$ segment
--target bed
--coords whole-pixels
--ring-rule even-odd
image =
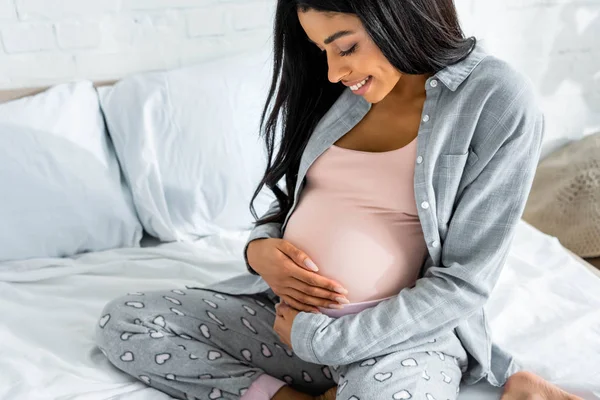
[[[94,328],[103,306],[112,299],[129,292],[168,289],[184,289],[188,286],[202,286],[246,272],[241,252],[250,230],[231,230],[188,242],[162,242],[145,235],[141,246],[85,253],[68,258],[41,258],[25,261],[0,262],[0,400],[27,400],[60,399],[64,400],[137,399],[154,400],[171,398],[118,371],[108,362],[94,343]],[[495,340],[514,354],[525,367],[587,400],[600,400],[600,271],[563,247],[556,238],[544,234],[522,220],[518,227],[506,266],[487,306]],[[501,389],[482,383],[462,389],[459,400],[491,400],[500,398]],[[0,102],[36,92],[29,91],[0,92]]]
[[[143,244],[148,247],[113,250],[87,254],[69,259],[54,259],[5,263],[0,266],[0,400],[76,399],[81,400],[120,399],[128,400],[141,399],[155,400],[171,398],[121,373],[108,362],[94,343],[94,327],[104,304],[113,298],[132,291],[160,290],[167,288],[177,289],[215,282],[245,272],[240,255],[249,230],[207,237],[192,243],[157,243],[150,240]],[[495,339],[516,355],[520,362],[548,379],[588,400],[600,400],[600,276],[596,270],[563,248],[556,240],[521,221],[511,252],[497,288],[487,306]],[[499,399],[500,390],[484,383],[463,388],[459,400]]]

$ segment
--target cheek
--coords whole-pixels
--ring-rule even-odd
[[[391,64],[387,63],[380,66],[379,70],[380,72],[378,76],[382,83],[386,88],[395,86],[401,77],[401,73],[394,68]]]
[[[383,55],[379,52],[375,52],[370,54],[362,60],[362,65],[366,68],[361,71],[365,74],[371,75],[383,83],[392,80],[397,77],[395,73],[396,70]]]
[[[394,88],[397,84],[401,76],[401,75],[395,68],[382,65],[379,65],[377,71],[373,74],[374,78],[372,90],[367,99],[373,103],[381,102]]]
[[[399,71],[382,55],[380,59],[378,61],[379,71],[380,69],[382,75],[389,79],[390,78],[394,79],[392,78],[398,77],[399,73]]]

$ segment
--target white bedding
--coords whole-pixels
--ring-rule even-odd
[[[94,344],[94,327],[102,307],[111,299],[131,291],[144,291],[211,283],[243,272],[242,248],[249,231],[205,238],[193,244],[172,243],[150,248],[124,249],[88,254],[72,259],[0,263],[0,400],[74,399],[81,400],[103,399],[154,400],[171,398],[125,375],[111,366]],[[512,352],[528,368],[589,400],[600,400],[600,278],[573,258],[556,240],[521,222],[506,266],[496,290],[487,306],[495,340]],[[498,399],[501,390],[481,384],[461,390],[460,400]]]

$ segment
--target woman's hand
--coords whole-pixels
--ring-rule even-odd
[[[278,335],[281,341],[285,344],[292,350],[291,333],[293,322],[295,318],[299,313],[299,311],[291,307],[287,303],[282,302],[275,306],[276,314],[276,319],[274,325],[274,330]]]
[[[266,282],[270,286],[274,293],[289,305],[300,311],[320,313],[317,307],[332,308],[341,308],[341,304],[349,303],[345,296],[347,292],[339,283],[321,276],[316,271],[310,267],[315,265],[306,254],[285,240],[272,238],[254,240],[249,245],[247,251],[247,257],[250,265]]]

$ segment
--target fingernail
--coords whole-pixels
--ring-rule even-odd
[[[333,289],[338,293],[343,294],[345,294],[343,295],[348,294],[348,291],[345,289],[341,287],[337,287]]]
[[[341,297],[337,297],[334,299],[340,303],[344,304],[348,304],[351,302],[345,298]]]
[[[330,303],[329,308],[339,309],[343,309],[344,307],[343,305],[339,304],[331,304]]]
[[[319,270],[317,266],[314,263],[314,262],[309,259],[306,259],[304,262],[307,267],[315,272]]]

